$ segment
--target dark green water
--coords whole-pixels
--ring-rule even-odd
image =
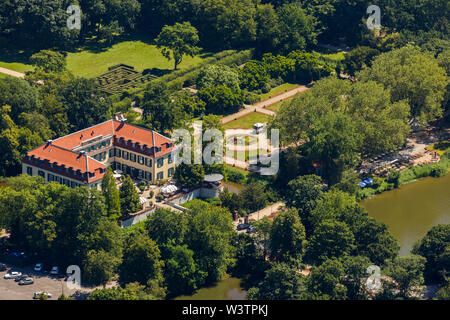
[[[181,296],[176,298],[175,300],[246,300],[246,292],[241,289],[241,284],[242,280],[238,278],[232,278],[228,277],[220,281],[214,286],[200,289],[194,295],[190,296]]]
[[[397,239],[401,247],[400,255],[408,255],[415,242],[423,237],[430,228],[438,224],[446,224],[450,223],[450,174],[448,174],[441,178],[426,178],[404,185],[397,189],[383,193],[372,198],[362,201],[361,205],[367,209],[370,215],[379,221],[383,222],[388,226],[389,230]]]

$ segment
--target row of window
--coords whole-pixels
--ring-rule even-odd
[[[89,152],[97,150],[107,146],[111,145],[111,139],[107,140],[106,140],[94,145],[92,145],[83,150],[86,152],[89,153]]]
[[[114,149],[115,151],[115,156],[127,160],[143,165],[150,167],[152,167],[152,159],[139,155],[137,155],[131,152],[120,150],[122,149]],[[164,165],[164,158],[160,158],[156,160],[158,169]],[[173,162],[172,156],[170,153],[167,158],[167,163],[170,164]],[[110,157],[112,157],[114,152],[112,148],[110,151]]]
[[[44,178],[45,179],[47,178],[48,183],[49,182],[56,182],[67,186],[72,188],[81,186],[81,184],[75,182],[65,178],[59,177],[59,176],[48,173],[46,177],[46,173],[42,170],[38,170],[38,175]],[[32,176],[32,167],[27,167],[27,174]]]
[[[106,152],[102,152],[102,153],[97,154],[93,156],[94,159],[99,161],[103,161],[106,160]],[[111,155],[111,151],[110,149],[110,153]]]

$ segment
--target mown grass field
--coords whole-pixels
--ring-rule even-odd
[[[228,123],[223,126],[224,129],[251,129],[255,123],[263,123],[268,122],[271,118],[270,116],[256,112],[253,112],[241,118]]]
[[[34,69],[33,66],[27,64],[16,62],[1,62],[0,60],[0,67],[1,67],[18,72],[24,73],[27,71],[31,71]]]
[[[155,45],[148,44],[141,41],[126,41],[115,44],[105,50],[98,52],[87,50],[67,54],[67,67],[70,72],[77,76],[81,76],[90,78],[98,76],[108,71],[108,67],[122,63],[133,66],[136,70],[140,72],[148,68],[156,68],[166,70],[172,70],[174,66],[173,60],[169,61],[162,55]],[[193,57],[185,56],[179,67],[181,69],[201,63],[206,53]]]
[[[272,97],[283,92],[288,91],[298,85],[299,84],[291,83],[285,83],[281,85],[273,88],[267,93],[258,95],[260,96],[260,100],[264,100]]]
[[[266,109],[268,109],[278,113],[284,103],[288,103],[295,97],[291,97],[287,99],[270,106],[266,107]]]

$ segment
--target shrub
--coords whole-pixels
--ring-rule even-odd
[[[447,171],[444,167],[438,164],[432,166],[430,174],[433,177],[441,177],[445,175]]]
[[[259,101],[260,100],[260,96],[257,94],[253,92],[243,91],[244,97],[244,103],[246,104],[250,104],[250,105],[255,103]]]
[[[245,177],[243,173],[239,171],[227,168],[226,171],[227,176],[229,181],[231,181],[237,183],[244,183],[245,181]]]

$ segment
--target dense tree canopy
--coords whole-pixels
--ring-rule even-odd
[[[418,48],[410,46],[405,47],[382,54],[376,57],[373,61],[372,67],[368,68],[357,74],[357,78],[363,81],[373,80],[381,84],[391,92],[391,102],[397,102],[405,99],[411,107],[411,117],[426,123],[442,115],[442,106],[444,99],[445,90],[449,80],[444,69],[439,66],[435,58],[428,54],[421,52]]]

